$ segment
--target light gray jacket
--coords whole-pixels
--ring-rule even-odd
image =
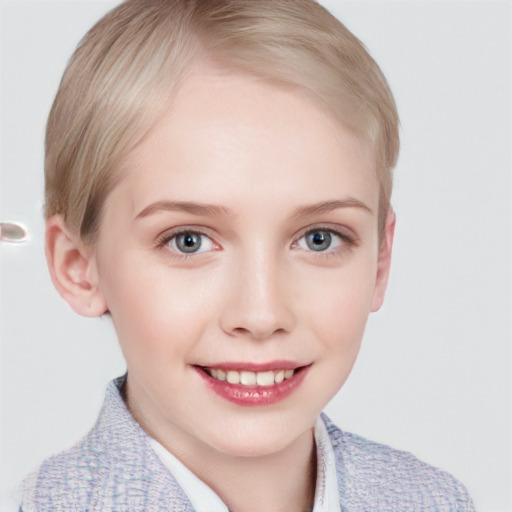
[[[148,437],[128,411],[120,394],[124,381],[123,376],[108,385],[105,401],[96,424],[87,436],[71,449],[47,460],[39,467],[34,484],[27,486],[19,512],[193,512],[192,505],[172,475],[148,444]],[[412,455],[339,430],[326,416],[322,415],[335,452],[340,504],[342,512],[474,512],[474,508],[465,488],[450,475],[418,460]]]

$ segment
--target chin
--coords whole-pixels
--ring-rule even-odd
[[[262,436],[256,439],[246,439],[243,436],[236,440],[232,439],[223,443],[217,447],[219,451],[228,455],[235,457],[264,457],[271,456],[282,451],[289,445],[291,440],[289,438],[285,440],[277,439],[262,438]]]
[[[299,422],[284,418],[280,421],[272,421],[267,418],[258,418],[257,420],[239,421],[217,434],[214,439],[210,438],[209,444],[217,450],[228,455],[239,457],[261,457],[270,456],[286,449],[314,427],[315,419],[311,421],[303,421],[303,428],[299,427]]]

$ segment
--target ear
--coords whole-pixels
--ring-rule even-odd
[[[93,247],[85,245],[77,236],[68,231],[61,216],[57,215],[50,218],[46,221],[45,251],[48,267],[53,284],[58,292],[74,311],[83,316],[90,317],[98,317],[108,311],[106,303],[100,290],[97,266]]]
[[[386,217],[384,234],[380,243],[377,268],[377,272],[372,304],[372,312],[378,311],[381,307],[383,303],[388,281],[391,261],[392,250],[396,220],[396,216],[393,210],[389,207]]]

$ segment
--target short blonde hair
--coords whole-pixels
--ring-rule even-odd
[[[46,135],[45,180],[46,217],[61,214],[68,228],[87,243],[93,243],[100,223],[102,204],[121,177],[116,171],[121,160],[160,118],[193,63],[199,59],[206,59],[227,70],[248,74],[280,85],[300,88],[325,106],[361,139],[373,156],[380,187],[380,224],[381,230],[390,204],[392,173],[399,152],[398,117],[394,100],[384,75],[358,39],[340,22],[314,0],[127,0],[104,16],[82,39],[67,66],[49,116]]]

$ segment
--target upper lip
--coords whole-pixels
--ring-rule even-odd
[[[295,369],[309,365],[287,360],[276,360],[262,363],[248,362],[237,362],[233,361],[225,362],[221,362],[204,365],[196,365],[204,368],[243,371],[262,372],[272,370],[280,370]]]

